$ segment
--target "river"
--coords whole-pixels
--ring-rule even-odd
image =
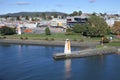
[[[53,54],[59,53],[64,51],[64,47],[54,46],[47,46],[29,45],[24,45],[6,44],[0,44],[0,80],[120,80],[120,55],[112,54],[114,55],[99,56],[83,58],[69,59],[56,61],[52,58]],[[84,48],[74,48],[76,47],[72,48],[72,51],[82,50]]]

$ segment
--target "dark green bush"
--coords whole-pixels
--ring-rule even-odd
[[[56,39],[52,38],[51,37],[51,41],[54,41]]]
[[[4,27],[0,28],[0,31],[1,35],[11,35],[16,33],[16,32],[15,28],[11,28],[6,26],[2,26]]]
[[[51,35],[51,32],[49,28],[47,27],[45,30],[45,34],[47,35]]]
[[[5,36],[3,36],[3,39],[8,38]]]
[[[23,37],[21,37],[19,38],[23,40]]]
[[[29,37],[25,37],[25,40],[29,39],[27,38]]]

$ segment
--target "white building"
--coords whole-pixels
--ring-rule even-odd
[[[56,18],[54,18],[50,21],[50,25],[53,26],[62,26],[60,27],[66,28],[67,24],[66,19]]]
[[[120,21],[119,17],[118,19],[112,18],[109,19],[106,19],[106,24],[107,22],[108,26],[112,27],[113,26],[115,21]]]
[[[30,28],[36,28],[37,27],[37,23],[25,23],[21,26],[25,27]]]

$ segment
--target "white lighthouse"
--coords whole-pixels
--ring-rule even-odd
[[[71,54],[71,50],[70,41],[69,39],[66,39],[65,43],[64,52],[66,54]]]
[[[17,30],[18,35],[21,35],[21,29],[18,25]]]

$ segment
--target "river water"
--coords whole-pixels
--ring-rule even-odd
[[[115,55],[117,54],[112,55],[102,56],[101,57],[99,56],[83,58],[71,59],[55,61],[52,57],[54,53],[55,54],[61,52],[63,52],[64,48],[64,47],[45,46],[29,45],[22,45],[4,44],[0,44],[0,80],[120,80],[120,55]],[[72,48],[72,51],[75,51],[83,49],[79,47],[80,48]]]

